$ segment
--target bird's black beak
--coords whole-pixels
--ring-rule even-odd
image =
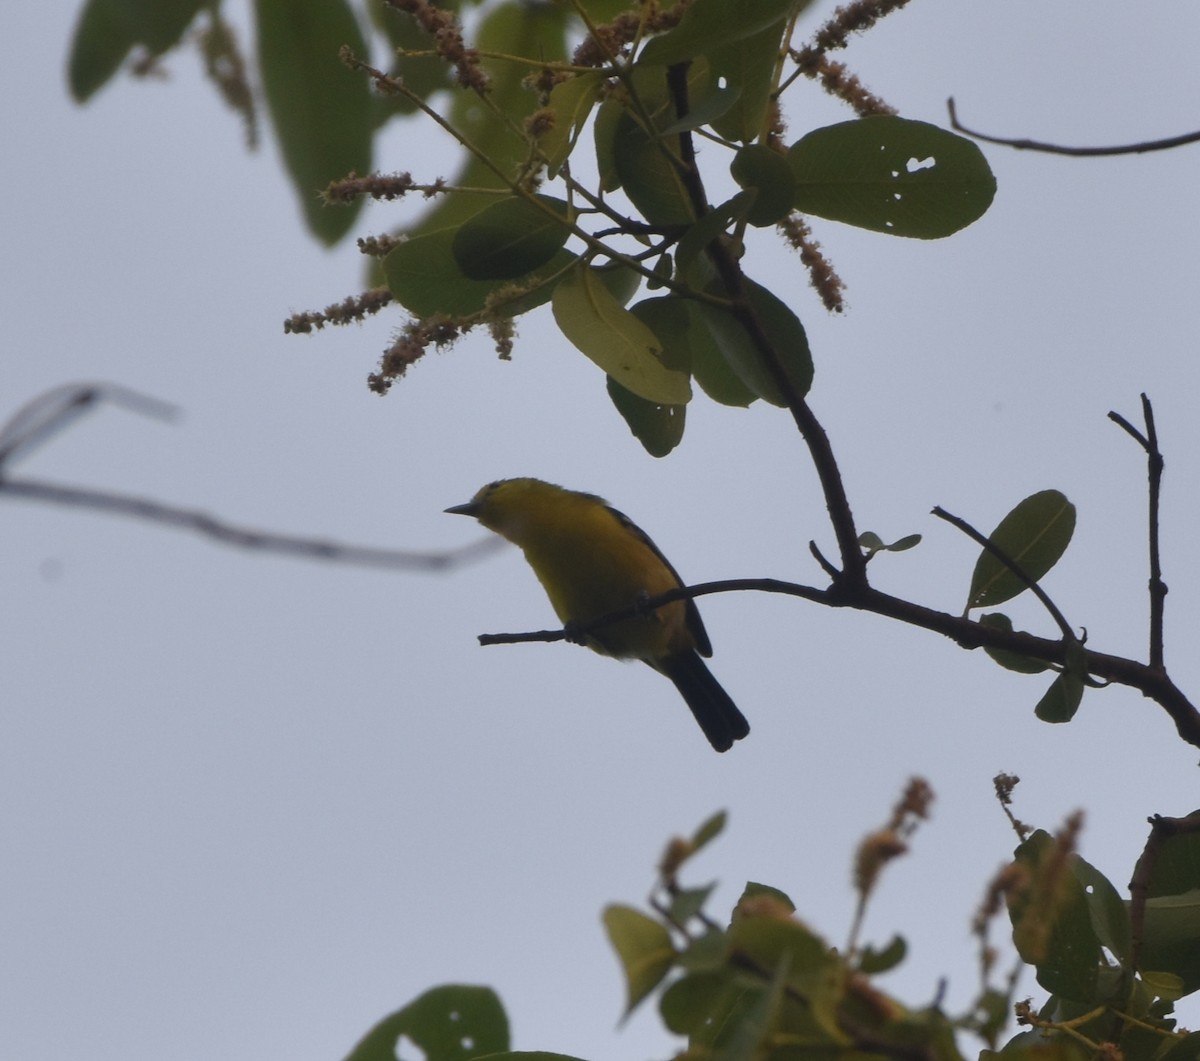
[[[471,516],[476,516],[478,509],[478,504],[473,501],[459,505],[450,507],[444,510],[445,513],[454,514],[459,514]]]

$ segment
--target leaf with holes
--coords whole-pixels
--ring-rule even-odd
[[[795,207],[800,211],[887,234],[926,239],[946,237],[974,222],[990,207],[997,185],[981,150],[972,142],[930,124],[889,116],[875,116],[813,130],[790,148],[789,158],[796,181]]]
[[[403,1008],[380,1021],[361,1039],[345,1061],[388,1061],[417,1052],[431,1061],[466,1061],[487,1054],[509,1050],[509,1029],[506,1015],[499,999],[490,988],[465,985],[446,985],[429,990]]]

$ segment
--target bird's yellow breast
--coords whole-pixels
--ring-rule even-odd
[[[521,547],[562,622],[585,623],[599,616],[633,606],[641,597],[656,595],[681,585],[675,574],[639,528],[592,495],[569,491],[532,480],[514,480],[499,484],[489,502],[485,499],[479,519]],[[696,644],[689,627],[686,603],[674,602],[657,610],[653,615],[612,624],[594,632],[587,643],[604,654],[653,660],[668,654],[693,648]]]

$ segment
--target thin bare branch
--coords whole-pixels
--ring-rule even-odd
[[[1165,602],[1168,588],[1162,577],[1160,546],[1160,511],[1161,483],[1165,462],[1159,446],[1152,406],[1147,395],[1142,393],[1141,400],[1146,431],[1144,435],[1125,418],[1114,411],[1109,413],[1109,418],[1123,428],[1146,451],[1148,464],[1148,526],[1150,618],[1149,661],[1151,666],[1161,669],[1165,668],[1164,647],[1164,624]]]
[[[106,401],[134,412],[168,422],[177,418],[179,410],[176,406],[117,384],[105,382],[85,383],[75,382],[58,386],[36,396],[19,409],[0,429],[0,476],[9,461],[38,447],[71,424],[102,401]]]
[[[179,414],[176,406],[112,383],[72,383],[51,389],[28,402],[0,428],[0,499],[11,498],[84,508],[98,512],[149,521],[201,534],[229,545],[310,559],[366,566],[410,570],[441,571],[482,558],[503,544],[502,539],[490,537],[456,550],[423,552],[362,546],[235,525],[201,511],[138,497],[30,479],[14,479],[3,474],[6,461],[47,441],[103,400],[144,415],[170,421]]]
[[[264,530],[232,524],[199,510],[183,508],[149,499],[39,481],[0,479],[0,499],[7,497],[76,507],[153,522],[193,532],[233,546],[314,560],[405,570],[442,571],[481,559],[503,545],[503,539],[491,537],[455,550],[424,552],[370,547]]]
[[[1170,149],[1192,143],[1200,142],[1200,131],[1194,132],[1157,140],[1142,141],[1129,144],[1112,146],[1076,147],[1062,145],[1025,138],[1007,138],[986,134],[962,125],[957,116],[955,101],[951,96],[947,101],[951,129],[982,141],[1012,148],[1075,157],[1092,157],[1137,154]]]

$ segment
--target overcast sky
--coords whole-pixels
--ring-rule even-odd
[[[726,807],[730,829],[695,865],[693,881],[720,880],[711,911],[721,918],[748,878],[789,891],[806,922],[840,944],[851,919],[850,854],[915,773],[937,790],[935,813],[870,910],[866,938],[909,937],[911,959],[881,985],[919,1005],[948,977],[948,1006],[965,1006],[977,985],[967,926],[986,882],[1015,842],[990,793],[998,769],[1020,774],[1016,814],[1048,829],[1085,808],[1084,854],[1123,888],[1153,813],[1184,814],[1197,807],[1197,750],[1179,743],[1164,712],[1126,689],[1089,692],[1073,725],[1050,728],[1031,714],[1047,680],[1013,675],[932,635],[787,599],[729,594],[702,602],[717,674],[751,721],[752,735],[723,757],[713,754],[667,681],[562,644],[479,648],[476,634],[550,626],[550,606],[514,549],[442,577],[357,569],[249,553],[132,521],[3,499],[0,701],[0,1053],[22,1058],[339,1059],[375,1020],[441,981],[492,984],[506,1001],[517,1046],[604,1058],[667,1057],[674,1048],[649,1010],[617,1029],[625,988],[598,921],[605,902],[643,902],[663,842]],[[87,418],[19,465],[22,475],[153,497],[261,528],[421,551],[466,545],[483,532],[441,512],[496,477],[530,474],[602,494],[641,523],[690,581],[763,575],[820,583],[806,542],[832,546],[814,476],[785,413],[692,403],[684,445],[664,461],[646,457],[608,403],[601,374],[556,333],[545,309],[522,323],[513,362],[499,363],[481,336],[421,363],[383,400],[364,385],[399,316],[310,338],[284,336],[281,319],[355,292],[362,276],[352,245],[328,253],[306,237],[271,143],[247,156],[238,124],[202,82],[194,53],[171,58],[169,82],[118,80],[82,110],[68,102],[63,72],[74,4],[9,4],[0,18],[3,96],[0,418],[44,390],[72,380],[111,380],[183,407],[173,427],[112,408]],[[1198,146],[1144,156],[1080,161],[985,148],[1000,184],[992,210],[948,242],[901,241],[817,221],[813,228],[849,286],[849,312],[828,318],[789,253],[766,234],[750,267],[805,320],[817,365],[812,405],[830,432],[860,525],[890,539],[921,531],[921,548],[871,564],[880,586],[952,611],[961,608],[976,550],[928,511],[938,503],[987,530],[1025,494],[1056,486],[1079,506],[1077,540],[1045,585],[1094,648],[1145,657],[1145,464],[1139,449],[1104,417],[1113,408],[1135,419],[1141,390],[1153,397],[1168,468],[1163,502],[1168,666],[1181,687],[1200,697],[1195,536],[1200,460],[1196,323]],[[1096,145],[1170,136],[1196,126],[1195,3],[1059,5],[915,0],[845,55],[866,83],[909,116],[943,124],[949,94],[967,123],[1001,134]],[[436,177],[436,161],[408,129],[386,137],[378,165]],[[850,116],[807,86],[797,86],[792,132]],[[1046,616],[1025,602],[1010,609],[1023,625],[1052,634]],[[358,232],[385,231],[399,214],[375,207]]]

